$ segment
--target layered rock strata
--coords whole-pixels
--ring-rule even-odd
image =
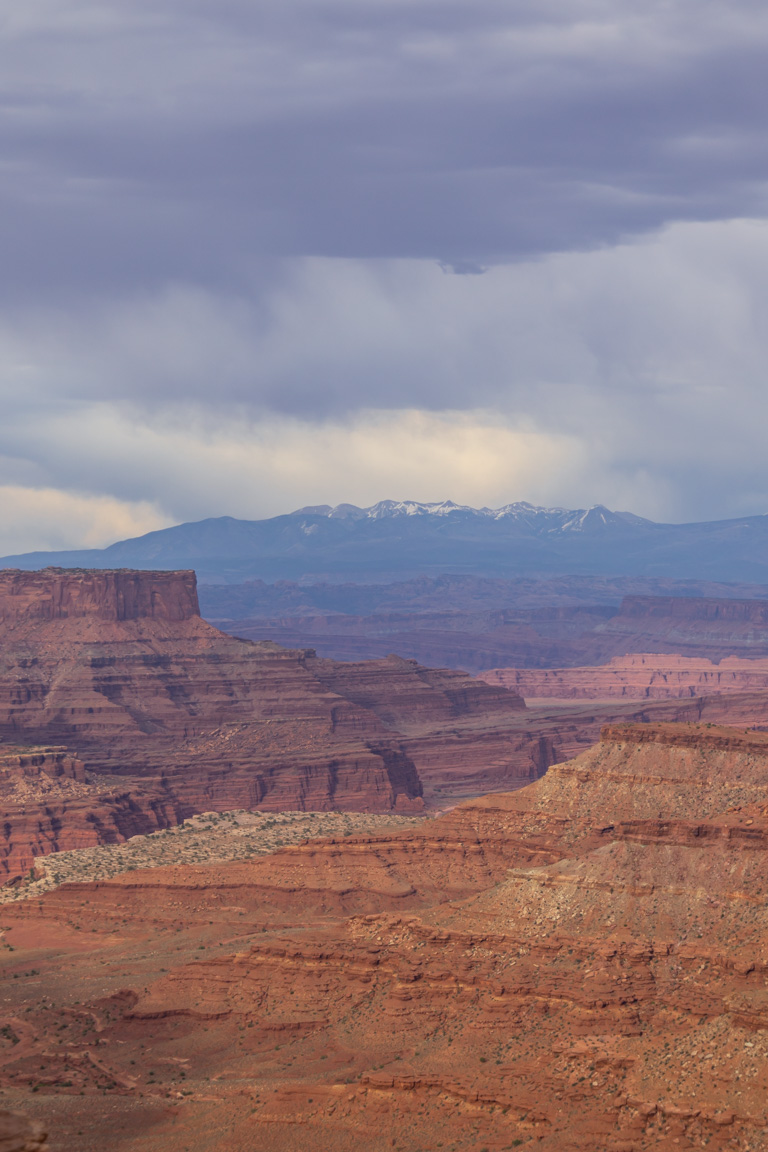
[[[768,849],[768,735],[708,726],[670,724],[608,727],[598,746],[521,791],[471,801],[415,831],[294,846],[256,862],[136,873],[98,884],[65,886],[37,901],[4,909],[5,940],[17,950],[1,962],[20,976],[9,982],[8,1024],[17,1041],[0,1068],[6,1091],[20,1105],[46,1054],[45,1106],[52,1115],[63,1096],[71,1112],[61,1147],[89,1120],[83,1152],[96,1148],[108,1122],[116,1152],[214,1152],[224,1137],[233,1149],[265,1146],[275,1151],[452,1148],[456,1152],[520,1147],[552,1152],[687,1152],[702,1148],[762,1152],[768,1139],[768,935],[765,854]],[[42,965],[46,998],[26,976],[33,948]],[[78,955],[78,972],[60,961]]]
[[[631,700],[700,697],[726,693],[768,692],[768,660],[726,657],[717,664],[699,657],[671,656],[645,653],[615,657],[603,665],[550,669],[498,668],[478,673],[478,679],[491,685],[506,687],[528,699],[627,699]]]
[[[507,747],[506,733],[524,709],[523,700],[506,689],[482,685],[463,673],[430,669],[393,657],[367,665],[342,666],[317,658],[311,650],[288,650],[226,636],[199,617],[194,572],[0,572],[0,739],[6,742],[64,746],[74,750],[88,773],[88,787],[50,811],[30,804],[13,818],[13,849],[7,844],[0,870],[17,876],[48,843],[53,850],[168,826],[196,811],[246,809],[282,810],[419,811],[424,806],[417,762],[429,765],[446,745],[451,764],[466,776],[481,770],[489,751],[509,786],[526,782],[547,767],[540,753],[516,758]],[[101,784],[117,782],[123,798],[105,798]],[[30,835],[25,849],[22,817]]]
[[[118,842],[176,824],[182,810],[159,788],[126,788],[124,783],[86,775],[84,764],[63,747],[16,748],[0,746],[0,790],[3,823],[0,841],[0,878],[19,878],[32,867],[37,856]]]

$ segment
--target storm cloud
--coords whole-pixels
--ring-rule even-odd
[[[758,431],[766,413],[767,196],[768,12],[760,3],[573,1],[411,0],[101,0],[38,0],[0,12],[0,234],[4,275],[0,281],[1,549],[90,544],[204,514],[269,515],[300,504],[399,497],[489,503],[523,499],[566,504],[602,502],[660,518],[712,517],[767,510],[768,474]]]

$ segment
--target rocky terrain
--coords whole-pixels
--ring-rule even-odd
[[[0,745],[0,809],[4,828],[0,840],[0,877],[18,877],[30,868],[36,856],[50,852],[74,850],[139,834],[175,823],[177,810],[160,789],[138,785],[131,789],[118,777],[86,773],[83,763],[62,747],[19,747]]]
[[[0,1152],[48,1152],[49,1147],[46,1141],[47,1134],[43,1125],[22,1114],[0,1108]]]
[[[697,657],[663,656],[650,653],[615,657],[604,665],[557,669],[528,669],[500,668],[481,672],[477,677],[489,684],[507,687],[528,699],[584,699],[597,700],[620,699],[669,699],[739,693],[768,692],[768,660],[727,657],[717,663]]]
[[[312,649],[283,649],[270,642],[255,643],[225,635],[199,617],[193,573],[55,572],[0,574],[0,731],[13,781],[3,792],[4,839],[0,853],[0,876],[21,877],[43,853],[118,843],[132,836],[172,827],[197,812],[243,810],[333,810],[407,813],[447,807],[463,798],[520,787],[541,776],[550,764],[572,757],[594,742],[602,725],[622,720],[726,722],[760,727],[768,721],[760,661],[750,663],[752,679],[729,682],[729,696],[720,691],[729,661],[703,685],[719,694],[685,699],[611,699],[608,691],[602,703],[580,698],[527,708],[517,692],[447,669],[431,669],[393,655],[376,661],[342,663],[317,656]]]
[[[193,572],[0,572],[0,733],[16,783],[3,791],[5,840],[0,850],[0,875],[19,876],[44,852],[112,843],[174,825],[197,812],[215,810],[333,810],[412,813],[423,810],[424,780],[429,790],[437,778],[461,794],[526,783],[546,769],[552,749],[519,725],[525,710],[520,696],[455,671],[429,669],[393,656],[370,664],[340,665],[317,657],[311,649],[287,650],[268,642],[255,643],[225,635],[200,618]]]
[[[768,841],[768,734],[708,725],[646,724],[608,727],[598,745],[522,790],[476,799],[415,828],[305,842],[253,860],[147,869],[90,884],[73,884],[3,907],[4,1018],[0,1026],[0,1082],[5,1103],[46,1122],[53,1152],[112,1148],[119,1152],[269,1148],[275,1152],[444,1148],[458,1152],[526,1147],[547,1152],[678,1152],[702,1148],[762,1152],[768,1142],[768,974],[765,858]]]
[[[119,843],[62,850],[40,856],[24,878],[0,888],[0,905],[31,898],[66,883],[102,880],[139,869],[173,865],[208,864],[240,859],[247,860],[270,853],[286,845],[320,837],[344,837],[387,829],[414,828],[422,822],[423,817],[331,812],[291,812],[269,813],[241,811],[204,813],[189,818],[179,825],[146,835],[137,834]]]

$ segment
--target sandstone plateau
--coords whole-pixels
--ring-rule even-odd
[[[588,699],[595,700],[618,699],[670,699],[740,693],[768,693],[768,660],[727,657],[716,664],[700,657],[664,656],[649,653],[615,657],[604,665],[554,669],[497,668],[479,673],[477,678],[489,684],[506,687],[528,699]]]
[[[682,1152],[700,1148],[763,1152],[768,1143],[768,734],[700,724],[646,724],[609,726],[598,745],[519,791],[471,800],[416,829],[297,844],[257,860],[131,872],[96,884],[73,884],[2,909],[4,1018],[0,1025],[0,1074],[4,1103],[44,1121],[52,1132],[52,1152],[163,1152],[383,1150],[475,1152],[525,1147],[546,1152]]]
[[[195,812],[233,809],[421,812],[424,787],[436,773],[462,780],[465,791],[484,790],[472,777],[489,773],[495,786],[514,787],[537,777],[551,761],[538,736],[516,729],[525,706],[518,695],[455,671],[428,669],[394,656],[375,662],[345,665],[318,658],[312,650],[287,650],[268,642],[256,643],[223,634],[199,617],[194,572],[71,571],[0,572],[0,738],[6,745],[5,771],[27,783],[4,792],[5,844],[0,851],[0,873],[18,877],[41,853],[110,842],[175,824]]]

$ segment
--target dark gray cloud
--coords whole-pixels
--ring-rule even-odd
[[[746,0],[438,0],[35,0],[0,15],[0,400],[1,551],[50,543],[90,543],[173,520],[213,514],[264,515],[300,505],[398,497],[500,504],[515,499],[584,504],[599,501],[661,518],[735,514],[768,508],[768,475],[761,435],[766,408],[767,200],[768,9]]]
[[[83,288],[163,282],[169,278],[241,283],[259,259],[268,256],[418,257],[486,264],[530,254],[595,246],[678,219],[715,219],[763,212],[768,159],[763,121],[768,95],[768,35],[765,13],[755,4],[663,3],[524,3],[295,0],[277,3],[104,3],[97,8],[62,0],[38,6],[5,37],[0,137],[5,173],[0,236],[15,289]]]

